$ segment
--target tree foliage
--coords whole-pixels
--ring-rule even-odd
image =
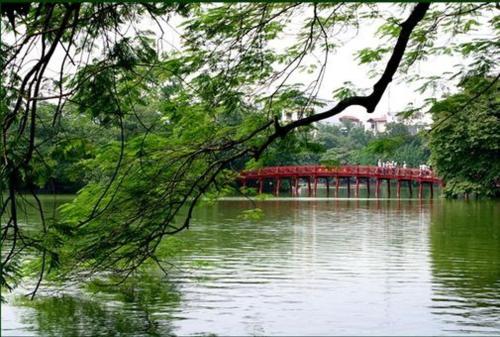
[[[449,196],[455,197],[467,194],[474,194],[481,197],[490,197],[499,194],[500,172],[500,107],[498,78],[486,78],[479,76],[471,76],[463,80],[461,84],[462,91],[437,102],[433,106],[431,110],[434,121],[434,126],[430,134],[431,160],[440,175],[446,182],[445,193]]]

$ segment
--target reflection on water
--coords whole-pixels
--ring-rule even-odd
[[[467,331],[475,334],[489,332],[500,333],[500,214],[498,203],[489,202],[464,204],[457,202],[450,202],[433,211],[431,222],[431,245],[433,288],[433,299],[432,312],[442,317],[443,321],[459,325],[461,331]]]
[[[75,335],[273,335],[369,335],[500,334],[500,253],[499,202],[460,202],[405,200],[296,200],[287,199],[256,202],[266,215],[262,221],[241,220],[241,211],[252,207],[250,202],[242,200],[222,201],[215,205],[199,207],[190,230],[165,241],[165,245],[174,246],[180,253],[168,259],[177,267],[169,269],[168,280],[155,268],[148,269],[119,287],[92,287],[88,290],[43,297],[33,303],[15,300],[2,307],[2,335],[36,334],[42,336]]]
[[[133,332],[133,336],[159,336],[172,335],[173,310],[179,305],[180,295],[174,286],[156,272],[140,273],[121,284],[113,287],[96,283],[89,284],[85,293],[78,292],[48,295],[46,294],[33,301],[20,297],[15,298],[12,303],[23,310],[18,313],[21,327],[11,327],[2,325],[2,335],[79,336],[107,336],[129,334]],[[8,318],[12,314],[6,310]]]

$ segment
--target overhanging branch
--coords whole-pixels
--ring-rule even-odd
[[[297,120],[276,129],[274,133],[269,136],[267,141],[255,152],[257,159],[263,151],[276,139],[284,136],[291,131],[299,127],[309,125],[315,122],[331,117],[340,113],[351,106],[360,106],[365,108],[368,113],[372,113],[378,104],[383,94],[392,80],[395,73],[398,69],[408,44],[411,34],[416,26],[424,17],[431,3],[418,3],[413,9],[410,15],[401,25],[401,30],[398,38],[390,58],[380,78],[374,85],[371,94],[364,96],[353,96],[342,100],[332,108],[326,111],[303,118]]]

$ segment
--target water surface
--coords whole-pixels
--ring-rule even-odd
[[[180,252],[168,258],[173,265],[167,278],[157,269],[145,270],[121,287],[108,288],[95,292],[70,289],[50,295],[46,294],[30,305],[12,297],[9,303],[2,306],[2,335],[68,336],[121,335],[271,335],[499,335],[500,331],[500,209],[498,202],[475,202],[407,199],[399,200],[352,199],[348,200],[320,199],[285,199],[256,201],[266,216],[260,221],[242,219],[241,212],[253,206],[246,200],[229,200],[199,207],[190,230],[174,237],[169,246]]]

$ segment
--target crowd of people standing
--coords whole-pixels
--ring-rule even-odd
[[[379,158],[377,165],[378,167],[385,168],[398,168],[398,162],[394,161],[385,161],[385,162],[380,159]],[[407,165],[405,161],[404,161],[401,167],[403,168],[407,168]]]
[[[400,166],[397,161],[382,161],[380,158],[377,163],[378,171],[384,174],[390,173],[394,174],[398,173],[400,169],[407,169],[407,164],[404,160]],[[432,174],[432,167],[425,164],[421,164],[420,166],[419,164],[419,175],[423,176]]]

